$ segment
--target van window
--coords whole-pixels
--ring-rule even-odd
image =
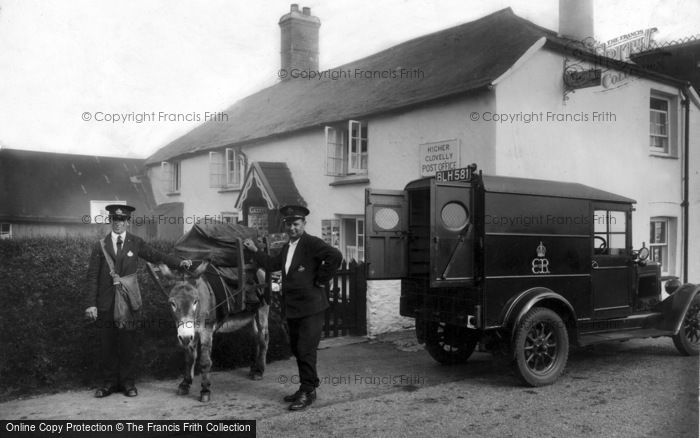
[[[594,233],[595,237],[593,240],[594,250],[594,254],[617,255],[625,253],[626,245],[626,212],[622,211],[606,210],[595,210],[593,219],[594,223]]]

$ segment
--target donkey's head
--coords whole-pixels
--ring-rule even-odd
[[[159,266],[164,277],[172,281],[172,287],[170,291],[168,300],[172,313],[177,325],[178,341],[182,347],[188,347],[195,338],[196,329],[200,323],[198,317],[199,313],[198,310],[202,303],[200,303],[200,287],[202,287],[200,276],[205,272],[208,266],[208,262],[203,262],[196,270],[189,274],[183,279],[178,277],[169,270],[167,266],[163,265]],[[201,311],[207,312],[208,308]]]

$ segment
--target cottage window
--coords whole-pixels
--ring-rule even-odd
[[[170,194],[174,194],[179,193],[181,185],[181,161],[174,161],[172,162],[161,162],[161,166],[162,180],[166,188],[166,191]]]
[[[210,175],[210,187],[214,188],[231,189],[240,189],[246,170],[246,160],[244,154],[238,150],[231,148],[227,148],[223,151],[213,151],[209,153]]]
[[[365,235],[364,226],[364,218],[347,218],[343,220],[346,233],[345,246],[345,257],[347,261],[354,260],[360,262],[364,261],[364,233]]]
[[[670,124],[669,111],[670,103],[668,99],[656,97],[650,97],[650,148],[653,152],[665,154],[669,154],[669,138]]]
[[[228,148],[226,150],[226,187],[233,188],[240,188],[242,183],[243,177],[245,173],[245,158],[240,151]]]
[[[12,228],[10,223],[0,223],[0,239],[8,239],[12,238]]]
[[[342,176],[358,174],[367,174],[368,156],[368,134],[367,123],[353,120],[349,120],[347,126],[342,125],[328,126],[325,129],[325,135],[327,150],[327,159],[326,174],[332,176]]]
[[[674,218],[662,217],[653,217],[650,222],[650,259],[661,264],[661,269],[663,273],[669,274],[675,272],[675,249],[674,244],[675,240],[674,236],[675,232],[675,222]]]
[[[209,174],[210,188],[223,188],[225,179],[224,162],[223,152],[211,151],[213,152],[209,152],[209,167],[210,169]]]

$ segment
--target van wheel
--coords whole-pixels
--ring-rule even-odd
[[[700,354],[700,295],[696,295],[693,299],[684,317],[678,334],[672,336],[674,344],[681,354],[687,356],[696,356]]]
[[[549,308],[535,307],[528,312],[519,323],[517,330],[513,347],[515,355],[515,369],[520,378],[527,384],[531,386],[541,386],[551,384],[560,376],[564,369],[568,358],[569,344],[567,329],[559,315]]]
[[[429,354],[439,363],[448,365],[466,362],[473,352],[479,339],[478,333],[474,330],[464,328],[444,323],[428,322],[426,326],[425,341],[425,347]]]

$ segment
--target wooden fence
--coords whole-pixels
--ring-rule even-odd
[[[344,261],[326,290],[331,307],[327,310],[323,333],[324,338],[351,335],[366,335],[366,296],[367,284],[365,263],[358,263],[354,260],[349,263]]]

